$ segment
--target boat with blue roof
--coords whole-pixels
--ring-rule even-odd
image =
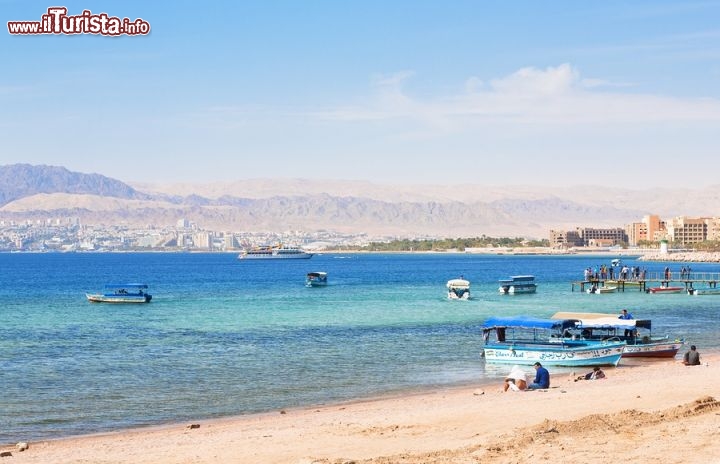
[[[567,337],[571,329],[575,329],[578,321],[574,319],[544,319],[526,316],[515,316],[513,317],[493,317],[486,320],[482,326],[482,334],[484,343],[482,355],[487,363],[519,364],[530,365],[539,362],[548,366],[618,366],[627,342],[618,340],[575,340]]]
[[[535,282],[535,277],[532,275],[519,275],[515,276],[512,276],[508,279],[499,280],[499,292],[502,294],[527,294],[536,293],[537,285]]]
[[[117,284],[105,284],[103,293],[91,294],[85,294],[88,301],[96,303],[149,303],[153,297],[147,292],[148,288],[148,284],[136,283],[119,283]]]

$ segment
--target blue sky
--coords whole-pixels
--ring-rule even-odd
[[[81,172],[98,173],[126,181],[159,182],[208,182],[255,178],[352,179],[405,184],[575,185],[588,184],[625,188],[696,187],[719,184],[716,171],[720,137],[720,1],[381,1],[148,2],[127,0],[41,3],[33,0],[0,0],[0,164],[23,163],[57,165]],[[85,11],[148,21],[152,29],[148,36],[51,35],[21,36],[8,33],[7,21],[39,20],[50,6],[65,6],[72,16]]]

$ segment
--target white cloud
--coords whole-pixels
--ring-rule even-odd
[[[374,78],[375,93],[363,103],[313,112],[313,116],[326,120],[349,121],[400,119],[425,123],[428,128],[438,128],[444,133],[450,130],[466,128],[476,122],[555,124],[569,125],[594,123],[605,124],[638,124],[686,121],[716,123],[720,120],[720,101],[713,99],[683,98],[622,92],[618,90],[631,85],[626,83],[615,83],[593,78],[582,78],[579,71],[568,63],[542,69],[531,67],[523,68],[507,76],[490,80],[489,88],[481,87],[482,82],[476,76],[465,81],[464,92],[433,99],[416,99],[403,92],[402,84],[415,75],[410,71]],[[611,92],[600,88],[616,90]]]

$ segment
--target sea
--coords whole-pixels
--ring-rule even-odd
[[[0,255],[0,444],[41,440],[131,428],[339,403],[360,399],[464,385],[499,384],[510,366],[486,365],[480,355],[482,350],[481,325],[486,318],[497,315],[529,315],[547,318],[557,311],[616,312],[625,307],[637,318],[652,319],[654,336],[667,334],[697,345],[701,354],[720,350],[720,296],[651,295],[629,287],[624,293],[590,295],[571,284],[583,279],[583,269],[608,264],[617,256],[559,255],[494,255],[451,253],[399,254],[321,253],[308,260],[248,261],[227,253],[6,253]],[[150,304],[122,305],[89,303],[84,294],[98,292],[109,282],[143,282],[153,296]],[[537,277],[538,292],[530,295],[499,295],[497,280],[528,273]],[[466,301],[447,300],[445,282],[462,276],[471,282],[472,299]],[[682,263],[638,262],[632,257],[622,257],[623,263],[659,273],[667,265],[677,272]],[[308,289],[304,284],[306,272],[326,271],[328,286]],[[720,272],[720,263],[692,263],[693,272]]]

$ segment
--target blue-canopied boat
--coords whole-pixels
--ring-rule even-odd
[[[319,287],[327,285],[327,273],[319,271],[317,272],[311,272],[307,273],[306,278],[306,287]]]
[[[571,330],[575,328],[578,321],[574,319],[543,319],[525,316],[495,317],[486,320],[482,327],[484,346],[482,355],[488,363],[500,363],[533,365],[536,361],[548,366],[617,366],[626,346],[626,341],[571,340],[568,336]]]
[[[536,293],[537,285],[535,282],[535,277],[532,275],[519,275],[515,276],[512,276],[508,279],[499,280],[499,292],[502,294],[525,294]]]
[[[116,284],[105,284],[103,293],[99,294],[86,294],[88,301],[98,303],[147,303],[151,301],[152,297],[147,291],[149,285],[138,283],[120,283]]]

